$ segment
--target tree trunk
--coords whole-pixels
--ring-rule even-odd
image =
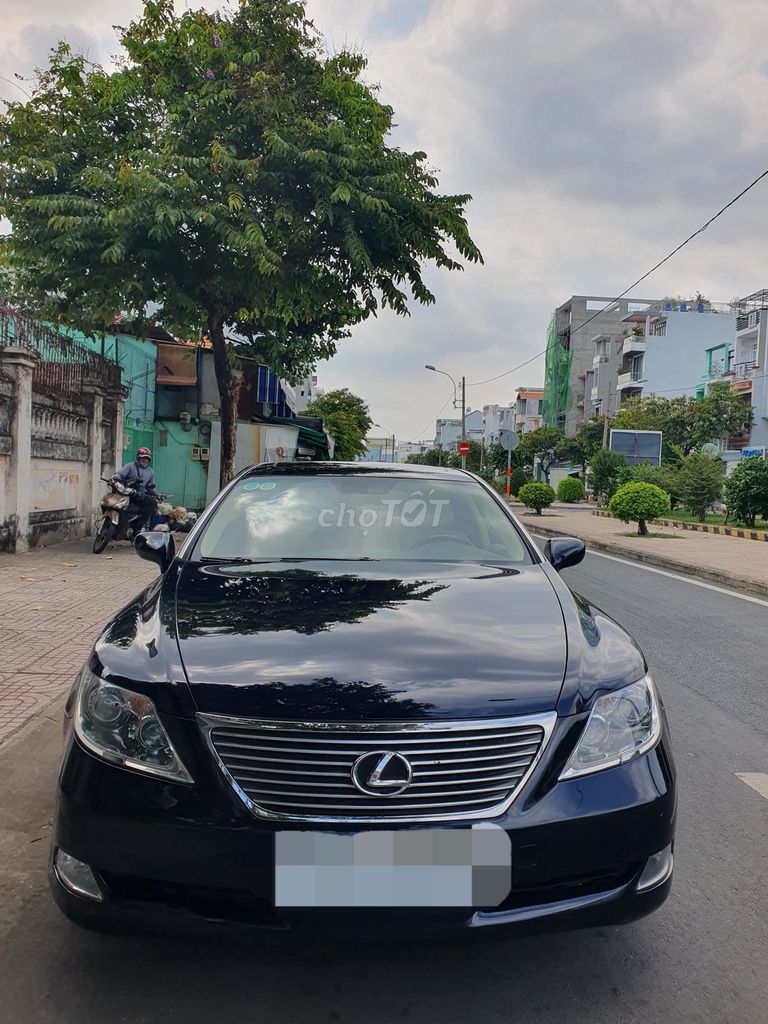
[[[638,520],[638,534],[644,536],[648,535],[648,529],[646,521],[643,519]]]
[[[209,334],[213,347],[214,365],[220,400],[221,442],[219,483],[221,489],[235,476],[237,412],[240,385],[240,377],[228,359],[227,350],[223,327],[223,317],[218,314],[209,314],[208,319]]]

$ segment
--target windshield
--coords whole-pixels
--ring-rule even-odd
[[[210,520],[197,549],[204,559],[372,559],[381,560],[526,562],[530,560],[519,533],[491,495],[471,479],[442,481],[383,475],[257,475],[244,479],[232,490]]]

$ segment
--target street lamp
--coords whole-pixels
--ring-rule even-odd
[[[392,454],[392,462],[395,463],[395,434],[388,431],[386,427],[378,423],[374,423],[373,426],[386,431],[387,434],[391,436]]]
[[[466,426],[465,422],[466,406],[465,393],[466,385],[464,375],[461,379],[461,440],[463,443],[466,439]],[[429,364],[425,364],[426,369],[439,373],[446,376],[452,381],[454,388],[454,408],[456,404],[456,394],[457,386],[455,381],[451,375],[445,371],[440,370],[433,365]],[[462,454],[461,459],[462,469],[466,469],[466,456]]]

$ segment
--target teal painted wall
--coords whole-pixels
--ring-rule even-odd
[[[179,422],[158,420],[155,425],[155,439],[153,449],[153,466],[158,489],[168,494],[171,502],[196,511],[204,509],[208,476],[207,469],[208,463],[191,459],[193,446],[209,446],[210,438],[193,425],[190,430],[184,431]]]

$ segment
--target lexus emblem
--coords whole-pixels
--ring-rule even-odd
[[[398,795],[408,788],[412,780],[412,766],[402,754],[390,751],[375,751],[364,754],[357,758],[351,770],[352,782],[361,793],[371,796],[389,797]]]

